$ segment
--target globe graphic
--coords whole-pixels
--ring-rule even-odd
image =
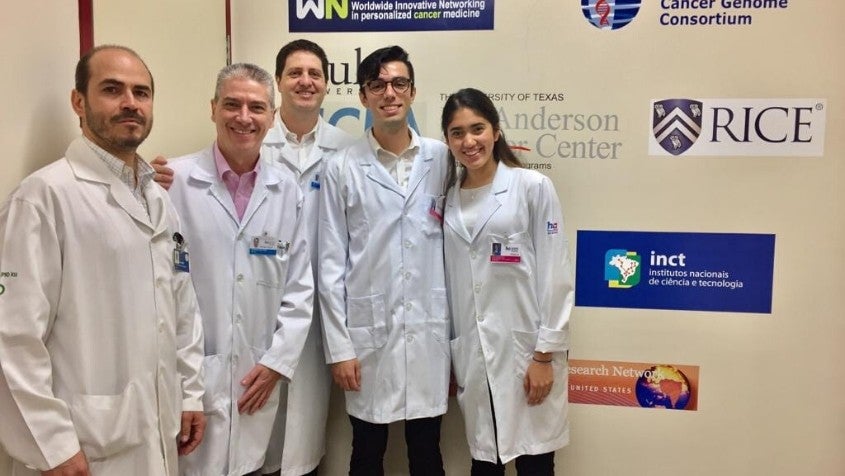
[[[686,376],[679,370],[669,365],[656,365],[646,370],[636,383],[635,388],[638,401],[641,406],[650,408],[659,407],[670,409],[684,409],[689,402],[691,394],[690,382]]]

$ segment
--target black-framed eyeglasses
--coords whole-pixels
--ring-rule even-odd
[[[391,80],[387,81],[380,79],[375,79],[366,83],[366,87],[368,91],[375,95],[380,95],[385,93],[388,84],[390,84],[396,93],[404,93],[412,86],[413,82],[411,79],[404,77],[396,77]]]

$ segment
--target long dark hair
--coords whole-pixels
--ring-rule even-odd
[[[497,163],[502,160],[506,164],[513,167],[524,167],[522,163],[515,155],[507,143],[501,128],[499,115],[493,103],[486,94],[479,90],[472,88],[464,88],[450,95],[446,101],[442,112],[441,125],[444,136],[448,139],[448,127],[457,111],[465,108],[471,110],[488,121],[495,131],[499,133],[499,137],[494,144],[493,153],[493,158]],[[451,187],[464,178],[465,172],[458,177],[456,160],[450,149],[448,154],[449,168],[449,174],[447,178],[447,188]]]

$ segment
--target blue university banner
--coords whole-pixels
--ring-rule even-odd
[[[576,290],[576,306],[764,313],[771,313],[775,234],[691,233],[612,231],[589,231],[579,230],[577,235]]]
[[[342,32],[409,31],[470,30],[492,30],[494,25],[494,0],[288,0],[289,32]]]

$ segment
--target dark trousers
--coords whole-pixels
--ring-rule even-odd
[[[550,452],[545,454],[533,455],[522,455],[517,457],[515,461],[518,476],[554,476],[554,452]],[[499,462],[495,463],[472,459],[471,476],[504,476],[505,472],[505,466]]]
[[[437,417],[405,420],[405,437],[410,476],[445,476],[439,444],[440,436],[441,416]],[[374,424],[349,416],[353,432],[352,451],[349,476],[384,476],[383,459],[387,446],[388,432],[388,424]]]
[[[518,476],[554,476],[554,452],[535,455],[523,455],[516,457],[515,462]],[[495,463],[472,459],[471,472],[471,476],[504,476],[505,472],[505,465],[501,463],[497,455],[497,462]],[[491,415],[494,432],[494,441],[498,440],[497,435],[498,431],[495,418],[495,410],[490,389],[488,383],[488,390],[490,394]]]

